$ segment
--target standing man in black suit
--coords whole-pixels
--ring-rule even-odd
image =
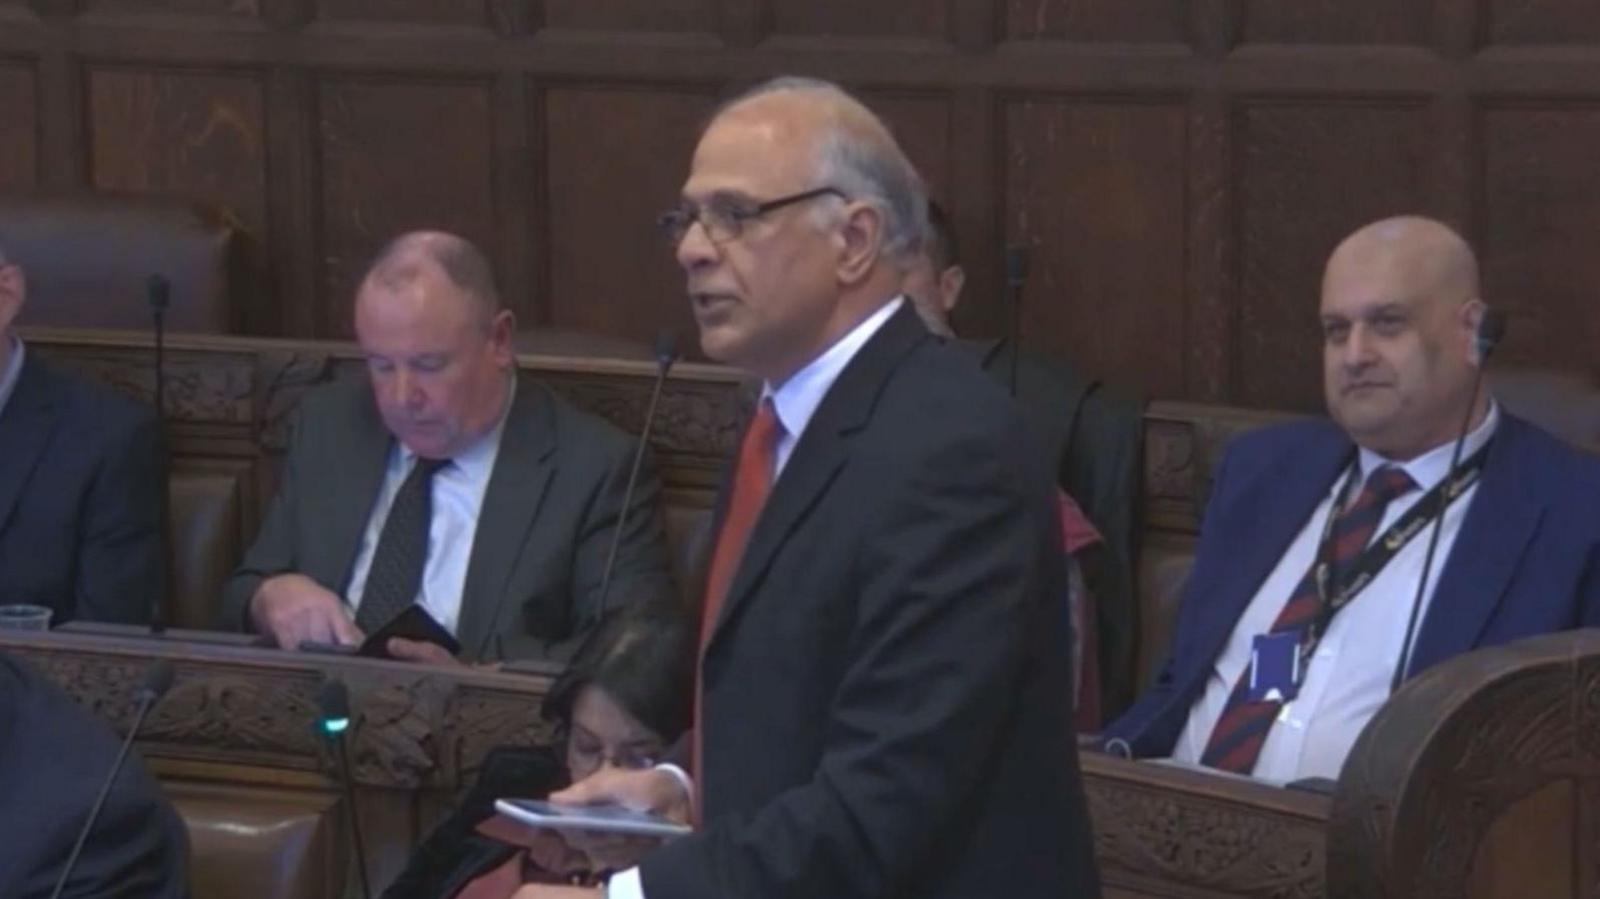
[[[699,831],[660,848],[609,881],[613,899],[993,897],[1036,899],[1097,896],[1098,889],[1070,722],[1070,636],[1052,477],[1030,447],[1017,407],[975,365],[931,336],[898,291],[924,236],[926,200],[920,181],[885,126],[858,101],[827,82],[780,78],[724,106],[701,137],[679,205],[662,219],[684,270],[705,353],[762,377],[763,395],[741,447],[719,522],[707,593],[692,773],[605,770],[555,798],[567,801],[615,800],[689,817],[689,792]],[[526,896],[583,895],[569,888],[529,886]]]
[[[27,297],[26,275],[0,247],[0,603],[28,603],[52,608],[52,625],[75,619],[129,623],[147,622],[154,598],[164,589],[165,573],[159,494],[165,483],[160,431],[155,412],[110,390],[72,378],[48,366],[28,351],[12,327]]]
[[[224,624],[269,634],[284,649],[308,642],[353,644],[416,602],[463,645],[459,660],[434,643],[391,639],[389,653],[415,661],[439,662],[566,657],[598,620],[605,559],[618,524],[635,442],[606,422],[572,408],[532,378],[518,375],[512,350],[513,314],[501,305],[488,262],[475,246],[456,235],[422,231],[397,238],[380,254],[357,292],[354,323],[369,377],[335,382],[303,398],[277,496],[252,547],[225,588]],[[645,473],[636,488],[609,589],[608,604],[672,593],[653,474]]]

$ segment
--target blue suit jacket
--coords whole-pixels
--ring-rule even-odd
[[[160,434],[154,411],[110,390],[57,372],[28,352],[12,397],[0,413],[0,603],[26,602],[52,607],[55,625],[74,618],[137,624],[148,620],[154,596],[163,589],[165,566],[159,502],[165,480]]]
[[[1407,677],[1463,652],[1532,635],[1600,624],[1600,462],[1503,411],[1480,481],[1449,557],[1436,562],[1437,587],[1416,641]],[[1223,456],[1205,515],[1195,565],[1185,591],[1169,657],[1150,690],[1106,730],[1105,737],[1125,739],[1138,757],[1170,754],[1220,652],[1249,603],[1355,452],[1352,442],[1332,423],[1325,420],[1273,427],[1239,437]],[[1395,627],[1405,628],[1407,608],[1396,612]]]

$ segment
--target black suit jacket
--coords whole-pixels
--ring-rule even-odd
[[[25,602],[52,607],[56,624],[75,619],[132,623],[148,622],[153,599],[163,589],[165,569],[160,514],[161,490],[165,482],[159,427],[153,411],[103,387],[80,381],[50,368],[29,351],[25,356],[19,380],[0,417],[0,603]]]
[[[0,653],[0,895],[9,899],[44,899],[49,896],[115,758],[120,740],[109,728],[36,671]],[[76,899],[179,899],[187,895],[187,838],[184,825],[145,770],[136,752],[131,752],[115,783],[63,894]]]
[[[815,414],[774,487],[709,638],[702,662],[702,831],[668,845],[644,861],[641,874],[648,899],[719,897],[869,899],[985,896],[1036,899],[1099,895],[1072,733],[1067,591],[1052,479],[1028,444],[1016,406],[966,358],[929,336],[908,306],[893,316],[848,365]]]
[[[521,375],[484,500],[468,564],[457,635],[467,661],[567,656],[596,621],[601,573],[618,518],[635,442],[609,424],[570,407],[532,378]],[[393,439],[383,424],[365,376],[337,382],[309,393],[301,403],[278,491],[255,542],[225,588],[223,626],[235,628],[248,624],[247,605],[264,577],[299,571],[341,596],[348,585],[365,528],[380,491]],[[657,501],[661,488],[647,468],[637,485],[609,591],[608,606],[647,596],[673,596]]]
[[[1114,714],[1133,700],[1138,685],[1137,650],[1140,631],[1139,604],[1133,584],[1137,561],[1143,425],[1143,400],[1121,394],[1097,379],[1084,378],[1058,359],[1022,350],[1019,357],[1014,342],[1003,340],[959,341],[955,344],[979,359],[986,373],[1010,389],[1014,357],[1016,374],[1015,397],[1055,469],[1058,485],[1076,500],[1105,540],[1095,564],[1085,572],[1097,606],[1097,639],[1103,710]]]

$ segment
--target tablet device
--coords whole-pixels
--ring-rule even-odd
[[[304,652],[337,655],[351,655],[358,652],[359,647],[352,645],[311,641],[301,641],[297,647],[299,651]]]
[[[444,648],[452,655],[458,655],[462,649],[459,641],[420,605],[414,603],[375,631],[361,644],[358,655],[377,658],[390,658],[387,649],[388,639],[396,637],[416,641],[433,643]]]
[[[637,812],[618,805],[573,806],[528,799],[498,799],[494,809],[510,818],[531,827],[558,830],[572,830],[669,838],[689,834],[693,829],[652,813]]]

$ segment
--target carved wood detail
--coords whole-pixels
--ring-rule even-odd
[[[1600,631],[1581,631],[1537,637],[1455,658],[1409,681],[1375,716],[1353,748],[1341,777],[1329,829],[1328,892],[1330,899],[1391,896],[1412,899],[1444,899],[1474,894],[1470,877],[1491,825],[1515,803],[1554,783],[1573,783],[1581,804],[1579,821],[1593,821],[1600,793]],[[1593,884],[1596,848],[1567,834],[1551,834],[1553,844],[1573,846],[1582,882]]]
[[[1219,895],[1322,899],[1325,821],[1278,813],[1232,800],[1174,793],[1170,788],[1091,777],[1087,796],[1095,829],[1096,853],[1106,885],[1132,888],[1161,886],[1164,895],[1174,895],[1172,885],[1181,884],[1193,890],[1184,895],[1203,896]]]
[[[35,664],[68,693],[123,731],[132,724],[137,692],[153,659],[165,658],[175,663],[175,684],[149,713],[138,740],[142,751],[148,757],[315,772],[331,771],[327,744],[317,735],[316,693],[325,675],[341,677],[349,689],[353,718],[350,731],[352,771],[358,784],[385,789],[454,792],[469,784],[490,749],[506,745],[549,745],[554,733],[539,715],[549,676],[462,675],[390,663],[297,656],[246,647],[223,653],[184,642],[55,634],[41,640],[0,641],[0,648]]]
[[[167,416],[173,420],[228,424],[249,424],[254,420],[253,391],[255,360],[253,355],[220,355],[209,353],[174,353],[165,359],[165,392],[163,397]],[[153,403],[155,380],[153,352],[147,349],[91,346],[61,347],[42,342],[39,347],[44,356],[84,378],[125,393],[142,402]]]

